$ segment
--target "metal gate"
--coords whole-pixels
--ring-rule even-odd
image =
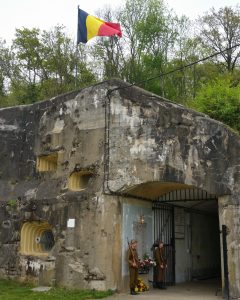
[[[167,259],[167,264],[168,266],[166,270],[166,284],[169,285],[175,284],[175,249],[174,240],[175,242],[174,233],[174,210],[173,206],[162,204],[158,202],[154,202],[153,204],[154,220],[153,229],[154,241],[160,240],[164,243],[165,247],[165,256]]]
[[[223,257],[224,275],[224,299],[227,300],[229,299],[229,280],[228,275],[229,277],[228,270],[228,257],[227,240],[227,236],[228,232],[227,227],[226,225],[222,225],[222,241]]]

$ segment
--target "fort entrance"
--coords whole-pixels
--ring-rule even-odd
[[[130,222],[133,222],[133,230],[132,234],[139,242],[139,250],[140,258],[146,255],[152,257],[154,256],[151,242],[159,240],[163,241],[165,245],[165,256],[167,259],[168,267],[166,271],[166,282],[168,286],[190,282],[199,283],[203,288],[205,282],[207,289],[210,281],[217,285],[216,293],[220,292],[222,284],[221,273],[221,253],[223,254],[221,238],[221,231],[219,223],[218,204],[218,197],[203,190],[181,184],[171,183],[164,183],[150,182],[133,187],[127,191],[129,197],[134,197],[133,203],[129,200],[123,205],[126,224],[127,235],[131,235],[129,228],[131,228]],[[146,275],[138,274],[149,282],[150,286],[155,287],[154,268]],[[161,196],[156,197],[157,194]]]

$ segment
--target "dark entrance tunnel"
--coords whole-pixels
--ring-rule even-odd
[[[140,185],[128,190],[127,193],[132,196],[148,200],[152,200],[153,214],[153,240],[163,240],[165,246],[166,256],[168,260],[168,267],[166,277],[167,284],[172,284],[193,281],[202,281],[214,278],[218,282],[218,286],[221,287],[221,265],[220,242],[220,236],[218,210],[218,201],[216,196],[199,189],[179,183],[163,183],[151,182]]]
[[[154,208],[160,210],[162,205],[172,208],[172,226],[170,239],[166,228],[167,224],[164,224],[155,213],[154,216],[155,222],[154,227],[159,226],[158,224],[160,221],[160,229],[154,233],[156,239],[159,234],[160,238],[164,239],[164,231],[168,236],[169,252],[171,247],[173,248],[172,263],[174,269],[172,278],[175,283],[197,280],[202,280],[212,278],[220,278],[221,274],[220,238],[218,211],[218,203],[216,197],[202,190],[194,188],[175,190],[160,196],[154,204]]]

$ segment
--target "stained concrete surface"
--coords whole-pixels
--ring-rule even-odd
[[[0,277],[17,279],[42,285],[50,283],[71,288],[105,290],[110,289],[123,291],[122,283],[127,275],[123,271],[121,259],[128,248],[124,238],[123,198],[127,198],[132,207],[138,206],[131,200],[148,199],[149,203],[170,192],[195,188],[203,190],[218,197],[220,226],[225,225],[228,230],[227,242],[230,292],[234,299],[240,297],[239,267],[240,263],[239,248],[240,242],[239,209],[240,197],[240,138],[222,124],[203,115],[136,87],[131,87],[126,83],[116,80],[110,80],[79,91],[72,92],[49,100],[29,105],[0,109],[0,164]],[[27,228],[32,228],[33,221],[48,222],[54,237],[54,246],[43,248],[50,250],[39,257],[36,242],[39,236],[36,228],[34,238],[30,238],[29,231],[24,229],[23,223],[28,222]],[[86,174],[93,174],[85,186],[73,185],[71,179]],[[67,226],[69,219],[75,219],[75,229]],[[204,259],[202,253],[196,252],[198,262]],[[24,255],[26,249],[36,249]],[[195,266],[196,261],[192,260],[193,264],[188,263],[189,267]],[[136,238],[133,230],[129,238]],[[206,269],[206,265],[200,262],[199,266]]]
[[[130,300],[137,299],[141,300],[145,299],[150,300],[189,300],[218,300],[223,299],[222,294],[220,288],[221,285],[219,281],[215,280],[202,280],[204,281],[190,282],[192,283],[176,284],[178,285],[168,287],[167,290],[163,290],[151,289],[147,292],[144,292],[135,296],[133,296],[128,293],[123,294],[123,293],[112,296],[107,298],[109,300]]]

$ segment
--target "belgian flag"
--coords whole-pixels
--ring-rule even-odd
[[[87,43],[87,41],[96,36],[107,36],[118,35],[120,38],[122,35],[121,29],[119,23],[114,23],[106,22],[91,15],[82,10],[78,7],[78,23],[77,40],[77,44],[82,43]]]

